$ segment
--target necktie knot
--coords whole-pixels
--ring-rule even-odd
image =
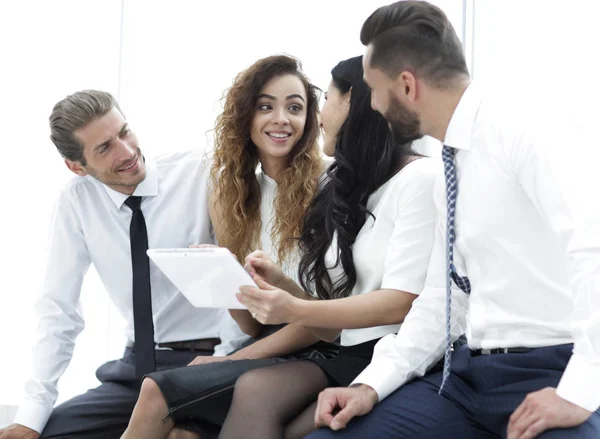
[[[454,160],[455,153],[455,149],[454,148],[447,145],[443,145],[442,150],[442,157],[445,162],[449,160]]]
[[[142,210],[141,209],[141,203],[142,197],[138,196],[130,196],[125,200],[125,204],[134,212]]]

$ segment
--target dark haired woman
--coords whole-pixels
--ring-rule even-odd
[[[441,170],[437,161],[417,156],[412,150],[410,138],[392,140],[387,121],[370,107],[370,91],[363,81],[362,58],[358,57],[341,62],[334,68],[321,118],[325,139],[324,152],[334,155],[335,163],[328,169],[326,181],[311,205],[305,218],[300,243],[302,256],[299,266],[301,289],[322,300],[304,300],[298,296],[300,287],[289,288],[293,295],[266,282],[273,281],[280,286],[291,284],[273,263],[258,251],[249,257],[248,262],[260,289],[244,287],[240,299],[261,323],[292,323],[312,328],[314,333],[324,339],[333,339],[341,334],[342,349],[335,358],[293,362],[252,370],[237,379],[232,406],[221,432],[220,438],[301,438],[314,429],[314,414],[318,393],[329,386],[347,386],[370,362],[374,346],[380,338],[397,331],[424,283],[433,242],[435,217],[432,191],[435,178]]]

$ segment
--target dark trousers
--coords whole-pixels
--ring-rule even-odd
[[[451,373],[442,395],[437,395],[442,376],[440,371],[406,384],[376,406],[370,414],[351,421],[345,429],[335,432],[328,429],[322,429],[306,437],[313,439],[352,438],[402,439],[406,438],[435,439],[505,438],[509,417],[520,404],[527,394],[548,387],[556,387],[571,355],[573,344],[533,349],[527,353],[501,354],[476,356],[465,346],[453,354]],[[548,431],[537,437],[542,439],[600,438],[600,410],[585,423],[575,428]]]
[[[96,375],[101,385],[60,405],[54,409],[48,422],[42,434],[40,439],[75,439],[79,438],[94,439],[118,439],[126,429],[134,407],[137,401],[140,389],[140,380],[135,377],[135,353],[130,349],[126,349],[122,359],[109,362],[103,365],[97,370]],[[156,350],[157,370],[165,370],[186,365],[199,355],[212,355],[213,351],[180,351]]]

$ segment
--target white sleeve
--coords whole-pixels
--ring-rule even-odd
[[[396,200],[394,227],[389,240],[385,257],[381,289],[392,289],[417,294],[421,292],[426,278],[428,262],[430,258],[434,239],[436,213],[433,197],[433,189],[438,168],[428,161],[432,159],[421,159],[429,162],[415,165],[421,166],[419,174],[399,181],[394,194]]]
[[[66,189],[61,194],[56,204],[51,222],[45,275],[40,296],[36,303],[36,311],[39,321],[37,334],[38,338],[33,351],[33,373],[25,386],[26,396],[19,409],[14,422],[41,432],[47,422],[58,394],[56,385],[71,360],[76,338],[84,327],[84,323],[79,301],[83,278],[91,262],[77,213],[74,204],[73,194]]]
[[[422,376],[443,354],[445,346],[445,302],[446,298],[445,277],[446,268],[445,251],[445,228],[438,217],[436,228],[434,244],[424,288],[418,298],[413,302],[412,307],[397,335],[389,335],[381,339],[375,347],[373,358],[369,366],[354,380],[353,384],[361,383],[371,386],[377,393],[380,401],[411,379]],[[456,288],[452,289],[452,339],[456,340],[465,331],[468,306],[468,296]]]
[[[557,389],[558,395],[567,400],[590,411],[596,411],[600,406],[600,198],[598,194],[600,187],[600,175],[597,168],[600,158],[598,143],[594,138],[584,138],[577,129],[568,130],[563,128],[569,125],[562,121],[560,125],[552,125],[547,119],[544,124],[528,130],[511,143],[511,157],[521,184],[537,209],[555,233],[560,244],[565,251],[574,307],[572,330],[575,349]],[[561,130],[549,130],[549,126],[560,126]]]

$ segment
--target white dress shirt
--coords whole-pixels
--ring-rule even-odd
[[[442,166],[440,159],[420,158],[408,164],[370,196],[367,202],[367,209],[376,217],[369,216],[359,232],[352,247],[353,262],[356,269],[357,279],[351,295],[367,294],[376,290],[391,289],[416,294],[420,293],[424,284],[434,239],[435,219],[435,207],[433,199],[433,187],[437,174],[441,172]],[[342,330],[340,343],[344,346],[351,346],[379,338],[398,331],[401,325],[388,325],[374,327]],[[326,260],[333,283],[339,277],[342,271],[341,264],[335,266],[337,245],[333,244],[326,255]]]
[[[41,293],[36,305],[39,322],[38,339],[33,352],[33,375],[26,385],[26,396],[14,421],[40,432],[45,426],[57,397],[57,383],[70,361],[77,336],[85,326],[79,302],[82,283],[87,269],[93,263],[112,301],[127,323],[125,335],[130,341],[134,341],[132,291],[132,265],[130,251],[129,229],[132,212],[124,203],[128,196],[111,189],[90,176],[76,177],[62,189],[57,201],[51,223],[46,272]],[[213,242],[207,206],[207,167],[200,150],[162,156],[152,163],[147,162],[147,176],[132,195],[143,196],[141,207],[147,224],[149,248],[172,248]],[[238,328],[225,323],[226,310],[194,308],[155,265],[151,261],[150,270],[155,343],[222,337],[221,350],[231,350],[229,343],[242,335]]]
[[[469,277],[473,289],[469,297],[456,288],[453,292],[453,338],[465,330],[470,348],[540,347],[574,342],[574,353],[558,386],[558,395],[592,412],[600,407],[600,208],[598,163],[587,154],[597,154],[598,145],[575,130],[569,130],[560,107],[533,108],[522,101],[505,102],[505,98],[484,95],[474,82],[466,90],[451,119],[444,143],[456,149],[457,187],[455,262],[458,273]],[[355,381],[373,387],[381,400],[412,378],[423,375],[443,354],[445,343],[445,271],[446,209],[444,176],[440,174],[435,187],[435,199],[438,215],[436,239],[424,290],[414,304],[398,335],[386,337],[378,343],[372,362]]]

